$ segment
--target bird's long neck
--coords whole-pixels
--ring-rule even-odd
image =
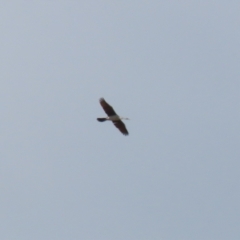
[[[121,120],[129,120],[129,118],[124,117],[120,117]]]

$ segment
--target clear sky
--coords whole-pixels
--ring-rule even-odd
[[[174,240],[240,240],[240,234],[240,1],[209,0],[195,1],[185,0],[159,1],[124,0],[120,1],[88,1],[66,0],[16,1],[0,2],[0,109],[0,240]],[[120,115],[131,118],[126,123],[130,136],[123,136],[110,122],[98,123],[95,118],[106,116],[98,102],[100,97],[104,97]]]

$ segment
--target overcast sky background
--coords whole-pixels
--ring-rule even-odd
[[[26,1],[1,1],[0,6],[0,104],[1,108],[0,121],[0,240],[74,240],[78,239],[91,240],[235,240],[240,240],[240,34],[240,1],[209,0],[135,1],[72,1],[55,0]],[[131,135],[124,137],[110,122],[100,123],[95,119],[105,115],[98,101],[103,96],[120,115],[131,118],[125,123]]]

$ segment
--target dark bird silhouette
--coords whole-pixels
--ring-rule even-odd
[[[127,135],[129,134],[124,123],[123,124],[122,120],[129,120],[129,118],[119,117],[121,116],[117,115],[113,108],[103,99],[105,98],[100,98],[100,104],[105,112],[108,116],[108,117],[101,118],[97,118],[98,121],[101,122],[108,121],[106,120],[112,121],[116,128],[117,127],[119,129],[122,134]]]

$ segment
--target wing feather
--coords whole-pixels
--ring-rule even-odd
[[[109,105],[104,99],[105,98],[100,98],[100,100],[99,100],[102,107],[107,115],[110,116],[116,115],[116,114],[113,108],[111,108],[113,107]]]
[[[120,130],[120,132],[124,134],[124,135],[128,135],[129,134],[124,123],[120,120],[116,121],[113,121],[113,123],[115,126],[116,127]]]

